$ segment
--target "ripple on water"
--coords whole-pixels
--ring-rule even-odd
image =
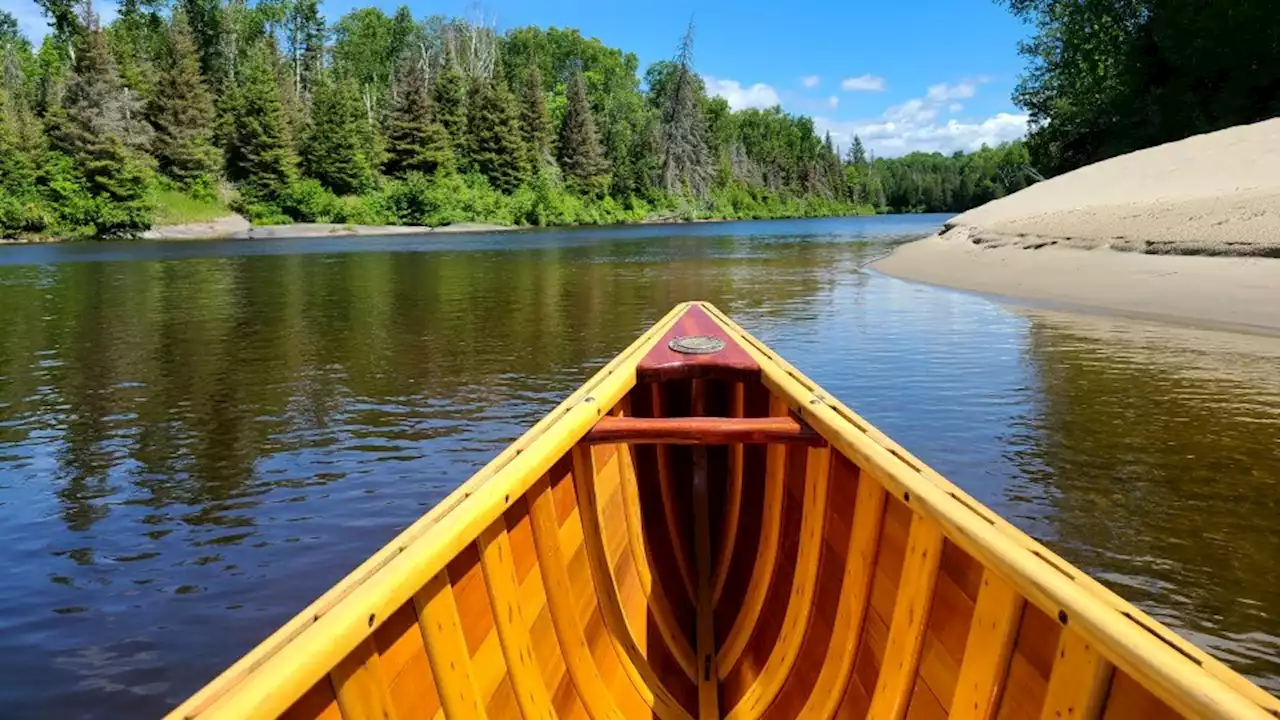
[[[1280,689],[1280,541],[1273,520],[1280,508],[1280,404],[1274,344],[1148,325],[1009,310],[976,296],[906,283],[857,270],[897,237],[926,234],[943,219],[879,218],[523,234],[519,236],[296,242],[103,245],[18,250],[0,259],[0,518],[0,706],[19,715],[159,715],[231,662],[448,493],[680,300],[711,299],[833,393],[992,508],[1273,691]]]

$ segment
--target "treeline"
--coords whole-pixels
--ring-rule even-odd
[[[1031,114],[1028,148],[1037,167],[1047,174],[1056,174],[1120,154],[1206,132],[1280,116],[1280,9],[1274,0],[1223,0],[1219,2],[1188,2],[1184,0],[1094,0],[1068,3],[1061,0],[1004,0],[1015,13],[1036,27],[1035,36],[1020,49],[1030,63],[1013,98]]]
[[[117,18],[103,28],[92,9],[73,0],[39,0],[54,29],[37,49],[22,35],[11,15],[0,11],[0,47],[4,67],[0,95],[0,233],[94,236],[131,236],[153,224],[161,198],[228,198],[235,209],[258,221],[441,224],[471,220],[534,225],[620,222],[655,216],[745,218],[848,214],[874,211],[868,198],[851,193],[831,139],[817,136],[811,119],[775,110],[733,112],[722,98],[710,98],[694,68],[692,26],[672,60],[653,64],[640,77],[637,58],[570,30],[519,28],[500,35],[482,24],[438,17],[416,20],[404,6],[390,16],[376,8],[356,9],[330,25],[314,0],[177,0],[123,0]]]
[[[985,146],[972,153],[956,152],[950,155],[916,152],[897,158],[881,158],[868,161],[861,139],[855,137],[846,155],[846,186],[854,200],[871,202],[880,212],[916,213],[923,212],[961,212],[1020,190],[1041,179],[1031,165],[1027,146],[1021,141],[1002,144],[995,148]]]

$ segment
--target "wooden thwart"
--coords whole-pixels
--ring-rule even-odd
[[[615,443],[708,445],[759,444],[796,444],[818,446],[825,444],[825,440],[809,427],[790,417],[740,418],[705,417],[645,418],[607,416],[600,419],[582,441],[587,444]]]

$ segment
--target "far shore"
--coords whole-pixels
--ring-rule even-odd
[[[1256,257],[1214,257],[1183,255],[1154,255],[1103,248],[1085,249],[1050,245],[1032,250],[1024,247],[974,244],[964,227],[900,246],[891,254],[872,264],[872,268],[894,277],[999,296],[1015,303],[1048,304],[1065,309],[1142,318],[1182,324],[1280,336],[1280,260]]]

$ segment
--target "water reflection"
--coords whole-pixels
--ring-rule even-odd
[[[986,503],[1275,689],[1280,605],[1274,582],[1280,540],[1265,520],[1276,512],[1277,438],[1275,356],[1195,339],[1141,336],[1046,315],[1015,313],[980,298],[857,272],[890,238],[926,234],[937,217],[738,224],[447,238],[26,248],[0,257],[0,573],[0,704],[15,715],[158,715],[186,696],[446,494],[676,302],[698,297],[714,301],[854,407]]]

